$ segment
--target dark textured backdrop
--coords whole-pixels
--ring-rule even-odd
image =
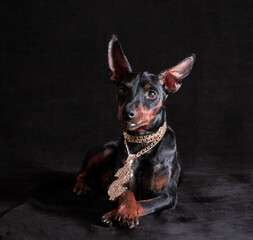
[[[201,0],[117,1],[27,1],[22,1],[2,1],[0,5],[1,16],[0,37],[1,85],[0,89],[1,107],[1,155],[0,166],[2,194],[2,215],[11,210],[9,202],[14,202],[13,206],[22,203],[31,196],[38,183],[44,184],[45,179],[60,185],[53,177],[57,171],[64,180],[62,173],[73,173],[79,169],[85,152],[90,147],[118,137],[122,133],[116,117],[115,87],[109,82],[107,64],[107,45],[112,33],[116,33],[121,41],[124,50],[134,70],[156,73],[175,64],[194,52],[197,57],[195,65],[190,76],[185,79],[179,92],[169,97],[167,101],[168,123],[176,133],[179,150],[183,158],[185,169],[192,169],[198,173],[198,168],[208,175],[209,169],[223,177],[222,171],[231,171],[233,175],[241,171],[248,171],[246,175],[242,173],[237,178],[247,183],[251,181],[252,157],[252,78],[250,68],[252,61],[252,39],[250,29],[250,1],[205,1]]]

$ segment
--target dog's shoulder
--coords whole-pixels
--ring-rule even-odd
[[[162,149],[166,151],[166,150],[171,152],[172,150],[172,152],[176,151],[176,136],[174,132],[170,126],[168,125],[167,124],[167,129],[165,133],[163,139],[162,137],[161,145]]]

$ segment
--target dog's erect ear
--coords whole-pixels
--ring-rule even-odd
[[[119,41],[116,35],[112,35],[112,37],[108,45],[108,63],[110,71],[110,80],[114,82],[114,83],[118,83],[125,78],[128,73],[132,72],[131,66],[130,65],[123,51]]]
[[[192,54],[190,57],[186,58],[175,66],[171,68],[160,73],[159,76],[158,76],[161,83],[164,87],[167,92],[169,93],[173,93],[177,91],[181,86],[182,85],[182,81],[181,80],[187,76],[188,76],[193,66],[195,59],[195,54]]]

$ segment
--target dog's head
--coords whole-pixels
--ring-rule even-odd
[[[114,34],[108,46],[108,60],[110,72],[110,80],[117,85],[118,89],[116,97],[118,105],[118,118],[121,123],[122,128],[127,131],[134,131],[141,132],[149,129],[154,122],[159,121],[163,104],[168,95],[177,91],[182,85],[182,79],[189,75],[193,65],[195,58],[194,54],[187,58],[186,58],[175,66],[167,70],[163,71],[158,75],[151,74],[147,72],[137,73],[132,71],[131,67],[126,57],[123,52],[122,48],[118,39]]]

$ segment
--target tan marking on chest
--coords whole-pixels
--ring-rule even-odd
[[[159,192],[162,191],[167,182],[167,178],[156,178],[155,180],[154,178],[153,186],[155,190]]]

